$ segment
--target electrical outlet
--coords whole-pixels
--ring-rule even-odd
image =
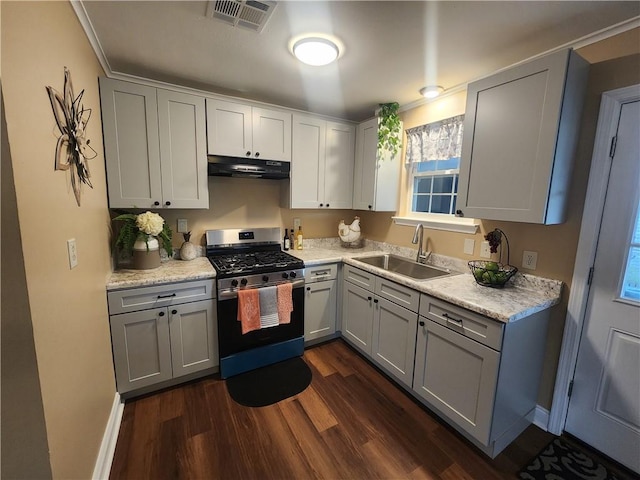
[[[76,241],[75,239],[69,239],[67,241],[68,253],[70,269],[72,269],[78,265],[78,261]]]
[[[301,219],[299,218],[294,218],[293,220],[293,224],[294,232],[297,232],[299,228],[301,225]]]
[[[537,252],[527,251],[523,251],[522,267],[531,270],[535,270],[537,265],[537,257],[538,253]]]
[[[473,255],[475,246],[475,240],[473,239],[465,239],[464,244],[464,253],[469,255]]]
[[[481,241],[480,253],[480,257],[483,258],[491,258],[490,246],[488,241],[483,241],[482,243]]]
[[[188,232],[188,223],[187,219],[177,219],[177,232],[180,233],[184,233]]]

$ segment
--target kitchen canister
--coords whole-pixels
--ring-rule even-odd
[[[184,241],[180,249],[180,258],[186,261],[193,260],[197,255],[197,250],[195,245],[189,241],[191,236],[190,232],[184,233],[183,234]]]
[[[157,238],[151,236],[146,239],[137,239],[133,246],[132,257],[132,265],[134,269],[141,270],[153,269],[160,266],[160,258],[159,243]]]

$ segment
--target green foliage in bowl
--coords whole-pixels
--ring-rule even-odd
[[[517,273],[517,268],[513,266],[491,261],[474,260],[467,263],[476,281],[479,285],[497,288],[502,288],[507,282],[511,278]]]

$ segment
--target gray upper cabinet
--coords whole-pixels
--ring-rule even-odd
[[[100,89],[109,199],[109,207],[114,208],[209,208],[208,191],[205,125],[205,107],[204,98],[106,78],[100,78]]]
[[[588,63],[571,50],[563,50],[472,83],[468,87],[457,209],[465,217],[545,224],[555,224],[563,222],[588,73]]]
[[[394,156],[378,150],[378,118],[376,117],[357,126],[353,194],[353,209],[359,210],[382,211],[396,211],[398,206],[400,171],[400,152]]]
[[[207,99],[207,145],[208,153],[213,155],[254,158],[260,158],[270,160],[291,161],[291,114],[286,112],[254,107],[250,105],[213,99]]]
[[[291,169],[291,180],[288,194],[289,198],[285,198],[283,204],[291,208],[311,208],[350,209],[352,205],[353,171],[354,158],[355,128],[350,124],[328,121],[314,116],[293,114],[293,149]]]

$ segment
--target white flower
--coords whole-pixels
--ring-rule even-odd
[[[157,236],[161,233],[163,229],[164,221],[160,215],[148,211],[138,215],[136,219],[136,224],[139,230],[149,235]]]

